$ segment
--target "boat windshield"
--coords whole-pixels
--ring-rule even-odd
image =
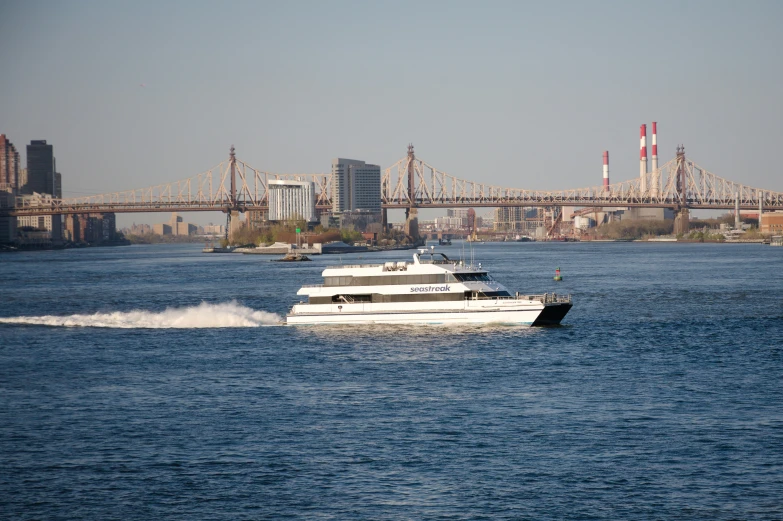
[[[471,282],[475,281],[484,282],[488,282],[494,280],[485,272],[469,272],[465,273],[453,273],[453,276],[460,282]]]
[[[455,262],[448,258],[445,254],[441,253],[427,252],[422,252],[418,254],[419,258],[419,262],[422,264],[452,264]]]

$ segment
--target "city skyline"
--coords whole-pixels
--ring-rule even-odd
[[[385,169],[405,154],[407,143],[413,142],[418,157],[457,177],[512,187],[557,190],[601,184],[603,150],[610,150],[612,182],[634,178],[638,171],[638,126],[658,121],[660,163],[670,160],[680,142],[695,161],[722,177],[770,190],[783,190],[775,152],[783,136],[780,120],[783,69],[774,53],[783,43],[775,25],[783,13],[780,3],[663,2],[648,6],[609,3],[540,5],[495,2],[479,8],[460,2],[420,4],[302,3],[295,6],[235,3],[224,8],[206,3],[108,5],[74,2],[63,5],[19,2],[5,5],[0,20],[0,42],[3,46],[0,110],[4,132],[24,155],[24,144],[43,138],[55,147],[65,197],[137,188],[188,177],[223,162],[232,143],[240,156],[254,167],[277,172],[328,172],[330,157],[360,157]],[[226,16],[232,38],[215,38],[213,21]],[[118,227],[156,216],[118,215]],[[197,217],[200,224],[218,220],[212,213]],[[336,24],[352,29],[343,34],[331,30]]]

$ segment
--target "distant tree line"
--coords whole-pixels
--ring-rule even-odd
[[[258,228],[244,226],[233,233],[230,241],[223,239],[220,244],[224,247],[230,244],[236,246],[253,245],[257,246],[268,245],[278,242],[293,244],[297,242],[296,228],[300,228],[301,232],[298,239],[302,245],[307,245],[311,246],[315,243],[324,244],[335,241],[341,241],[351,245],[365,240],[361,232],[353,229],[324,228],[321,224],[317,225],[311,230],[307,231],[306,221],[301,221],[289,221],[272,224]],[[393,245],[413,243],[413,239],[407,236],[401,230],[389,230],[378,239],[378,245]]]
[[[670,235],[673,231],[674,222],[670,220],[624,220],[604,224],[591,230],[591,237],[597,239],[640,239],[653,237],[663,235]]]

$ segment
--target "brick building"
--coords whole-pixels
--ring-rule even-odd
[[[116,228],[116,217],[114,213],[100,213],[98,214],[80,214],[68,215],[66,218],[66,227],[65,238],[70,241],[76,243],[99,244],[105,242],[115,241],[117,237]]]
[[[774,212],[767,212],[762,214],[760,225],[760,229],[761,233],[777,235],[783,234],[783,211],[776,211]]]

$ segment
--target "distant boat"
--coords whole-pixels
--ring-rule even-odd
[[[272,259],[273,262],[294,262],[311,261],[311,259],[306,255],[294,252],[290,252],[283,257],[278,259]]]
[[[366,252],[369,250],[367,246],[353,246],[341,241],[333,241],[323,245],[321,250],[322,254],[340,254],[347,253]]]
[[[234,246],[230,246],[224,247],[216,246],[210,242],[205,244],[205,246],[202,251],[204,253],[233,253],[236,248]]]
[[[450,237],[445,239],[441,238],[440,240],[439,238],[439,245],[442,246],[451,246],[452,244]]]

